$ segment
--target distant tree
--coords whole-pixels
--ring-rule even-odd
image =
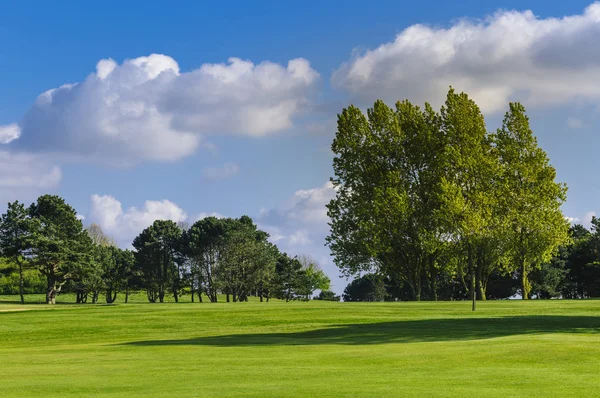
[[[310,300],[314,291],[317,290],[329,290],[330,288],[331,282],[329,278],[319,266],[313,258],[307,255],[302,255],[297,258],[301,265],[301,268],[298,274],[297,283],[295,290],[297,294],[307,300]]]
[[[193,264],[196,268],[198,288],[198,294],[204,292],[208,297],[211,302],[217,302],[222,270],[222,266],[221,262],[225,254],[226,246],[225,236],[230,224],[224,220],[213,217],[207,217],[196,222],[183,234],[184,248],[184,252],[186,256]]]
[[[139,284],[137,280],[139,276],[136,274],[135,263],[135,257],[134,253],[130,250],[126,249],[127,250],[120,250],[119,258],[120,264],[120,268],[123,273],[123,289],[125,293],[125,303],[128,303],[128,299],[130,294],[131,288]]]
[[[531,289],[531,295],[541,299],[560,298],[565,279],[567,272],[566,266],[568,258],[569,250],[568,246],[563,246],[559,248],[558,252],[550,261],[543,264],[538,268],[533,270],[530,275]]]
[[[324,290],[319,293],[319,295],[314,297],[315,300],[330,301],[340,302],[340,296],[336,295],[333,291],[329,290]]]
[[[383,279],[380,275],[372,274],[367,274],[355,279],[347,285],[342,296],[345,302],[373,302],[384,301],[386,294],[386,288]]]
[[[178,301],[180,290],[180,278],[179,269],[177,264],[179,244],[182,233],[181,229],[171,220],[157,220],[137,236],[133,242],[133,246],[136,250],[135,255],[136,265],[141,273],[143,286],[147,293],[148,300],[153,303],[157,301],[163,302],[166,291],[171,290],[176,301]]]
[[[275,276],[272,283],[272,290],[275,296],[280,299],[285,299],[287,302],[294,298],[295,292],[300,283],[300,279],[302,275],[302,265],[298,259],[289,257],[286,253],[281,253],[277,259],[275,269]]]
[[[31,239],[31,221],[25,206],[17,201],[8,204],[8,209],[2,216],[0,220],[0,253],[10,261],[17,266],[19,274],[19,292],[21,303],[24,304],[24,270],[27,259],[31,252],[30,237]]]
[[[76,216],[76,211],[61,198],[53,195],[43,195],[29,207],[29,215],[32,220],[32,234],[30,243],[31,253],[31,261],[47,279],[46,300],[48,304],[55,304],[56,296],[61,290],[64,284],[76,274],[81,266],[90,262],[92,245],[91,240],[83,228],[81,221]]]

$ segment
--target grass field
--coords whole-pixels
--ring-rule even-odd
[[[474,315],[468,302],[410,303],[329,303],[325,302],[209,303],[89,305],[60,304],[53,307],[33,304],[21,305],[10,302],[16,297],[0,297],[0,397],[24,396],[63,397],[103,396],[268,397],[404,397],[408,396],[533,397],[600,396],[600,301],[501,301],[480,303]]]

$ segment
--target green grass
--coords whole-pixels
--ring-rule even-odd
[[[0,298],[0,359],[2,366],[0,396],[80,397],[84,396],[287,397],[389,397],[393,396],[564,397],[600,396],[600,301],[501,301],[480,303],[477,313],[471,313],[469,302],[411,303],[329,303],[325,302],[209,303],[89,305],[62,304],[54,306],[11,304],[15,297]],[[10,312],[21,307],[28,311]]]

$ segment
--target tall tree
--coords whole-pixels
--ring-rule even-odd
[[[46,300],[48,304],[55,304],[56,296],[61,290],[64,284],[77,273],[78,268],[90,262],[92,245],[91,240],[83,228],[81,221],[76,216],[76,211],[61,198],[53,195],[43,195],[29,207],[29,215],[32,220],[31,255],[32,262],[47,279]]]
[[[136,251],[135,255],[137,267],[141,271],[143,284],[150,302],[154,302],[158,301],[163,302],[166,291],[170,289],[172,291],[175,301],[178,301],[180,290],[180,283],[181,277],[178,266],[176,262],[178,258],[179,241],[182,235],[182,231],[173,221],[167,220],[157,220],[151,226],[147,228],[138,235],[133,242],[133,246]]]
[[[567,186],[555,181],[556,171],[550,164],[547,154],[538,146],[537,141],[530,128],[524,107],[518,103],[511,103],[501,127],[495,135],[494,140],[501,164],[502,198],[508,211],[507,220],[510,226],[508,230],[512,263],[521,276],[521,293],[523,299],[529,299],[531,286],[528,278],[531,271],[549,260],[559,247],[569,240],[568,233],[569,227],[560,208],[566,199]]]
[[[31,220],[23,203],[16,201],[8,204],[8,209],[2,216],[0,220],[0,253],[17,266],[19,273],[19,292],[21,303],[24,304],[24,268],[27,258],[30,254]]]
[[[198,267],[199,287],[199,295],[203,292],[206,294],[211,302],[217,302],[222,270],[222,261],[226,247],[224,238],[229,226],[226,221],[215,217],[206,217],[193,224],[185,233],[183,238],[186,256]]]
[[[483,115],[477,105],[464,93],[458,94],[450,88],[445,104],[441,110],[441,128],[446,144],[444,154],[445,173],[443,186],[444,208],[450,236],[461,248],[465,266],[460,268],[463,275],[468,275],[470,282],[468,287],[472,301],[472,309],[475,310],[477,294],[477,258],[478,246],[485,237],[491,219],[495,192],[491,189],[494,164]]]
[[[421,300],[423,275],[428,271],[434,298],[436,289],[435,280],[440,264],[436,259],[445,240],[443,224],[439,222],[441,201],[441,151],[445,144],[439,133],[440,118],[428,104],[423,110],[407,101],[397,103],[395,111],[380,101],[376,101],[365,117],[358,108],[351,106],[338,115],[338,131],[331,147],[335,155],[333,162],[335,176],[332,180],[337,195],[328,205],[328,214],[331,220],[331,233],[327,240],[337,264],[347,276],[376,268],[379,272],[390,275],[397,275],[411,287],[413,299]]]

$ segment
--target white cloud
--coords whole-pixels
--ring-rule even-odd
[[[567,121],[567,126],[572,129],[579,129],[583,127],[583,124],[581,120],[576,118],[569,117]]]
[[[236,163],[230,162],[220,167],[211,167],[205,168],[201,171],[205,178],[213,180],[219,180],[229,178],[238,174],[240,169]]]
[[[201,220],[208,217],[214,217],[220,219],[226,218],[225,217],[225,216],[219,213],[215,212],[202,212],[198,214],[193,221],[195,222],[196,221]]]
[[[571,217],[565,216],[565,220],[571,224],[576,224],[580,222],[580,219],[576,217]]]
[[[288,241],[289,245],[294,246],[305,246],[310,244],[314,242],[310,239],[308,235],[308,231],[304,230],[298,230],[292,234],[288,237]]]
[[[596,212],[592,211],[591,211],[589,212],[588,212],[583,216],[581,221],[582,225],[589,229],[590,228],[592,224],[591,223],[593,217],[596,217]]]
[[[418,103],[429,101],[436,106],[442,103],[449,85],[472,96],[485,112],[496,112],[506,109],[508,100],[519,100],[530,106],[554,105],[577,99],[600,100],[600,86],[593,83],[600,79],[600,54],[597,50],[598,37],[600,37],[600,2],[589,5],[582,14],[560,18],[539,19],[530,11],[500,11],[482,20],[475,21],[463,19],[446,29],[419,25],[410,26],[397,35],[393,42],[383,44],[354,58],[340,67],[332,77],[333,84],[350,92],[360,101],[372,101],[377,98],[392,101],[407,98]]]
[[[24,201],[34,200],[39,195],[55,189],[60,183],[62,176],[60,168],[52,163],[46,157],[29,154],[16,154],[5,151],[0,151],[0,201],[4,204],[9,201],[19,200]]]
[[[323,186],[315,188],[296,191],[291,198],[276,209],[269,210],[261,209],[261,217],[272,222],[280,224],[318,225],[326,228],[328,219],[326,205],[329,201],[335,197],[335,192],[331,182],[327,182]]]
[[[297,190],[289,199],[272,209],[260,209],[257,221],[259,228],[269,233],[271,242],[276,243],[280,250],[292,256],[305,254],[317,259],[325,272],[331,277],[333,290],[339,293],[344,290],[345,282],[339,278],[340,273],[331,258],[329,248],[325,246],[325,239],[329,232],[328,219],[326,205],[336,196],[332,183],[328,182],[321,186],[309,189]]]
[[[100,195],[94,194],[91,198],[91,209],[89,217],[90,221],[96,223],[110,236],[123,246],[128,246],[141,231],[149,226],[156,220],[171,220],[175,222],[185,221],[187,217],[186,213],[178,206],[174,203],[168,200],[154,201],[149,200],[145,202],[142,208],[132,207],[123,212],[122,203],[112,196],[108,195]]]
[[[206,64],[189,72],[181,72],[177,61],[165,55],[153,54],[149,56],[127,60],[120,65],[111,59],[100,60],[96,67],[96,72],[89,75],[83,82],[65,85],[42,93],[18,125],[3,126],[0,130],[0,140],[12,139],[19,130],[21,137],[17,144],[23,148],[45,152],[55,152],[82,159],[110,162],[133,163],[145,160],[172,161],[191,155],[201,144],[202,136],[210,134],[233,134],[261,136],[290,128],[294,117],[300,113],[319,77],[306,60],[301,58],[290,60],[286,66],[268,62],[256,64],[236,58],[230,58],[227,64]]]
[[[0,126],[0,144],[7,144],[19,138],[21,133],[19,126],[15,123],[7,125]]]
[[[332,184],[328,182],[322,186],[310,189],[298,190],[285,202],[273,209],[259,209],[258,222],[260,228],[270,233],[272,242],[291,252],[297,252],[296,247],[310,245],[315,242],[324,243],[325,236],[329,230],[326,205],[336,195]]]

